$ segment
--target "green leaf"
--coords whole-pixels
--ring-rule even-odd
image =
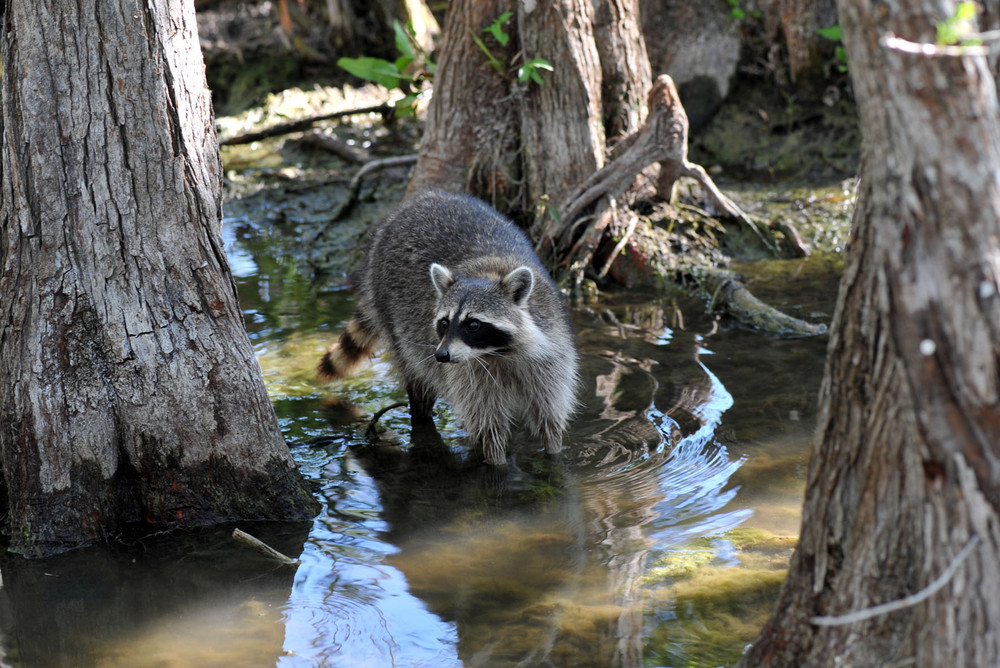
[[[472,38],[476,44],[485,55],[490,64],[499,74],[503,75],[504,71],[502,62],[494,56],[490,50],[480,38],[474,33],[472,33]]]
[[[502,47],[506,46],[509,41],[510,37],[502,27],[513,15],[513,12],[504,12],[491,23],[490,25],[483,29],[483,32],[487,32],[491,34]]]
[[[415,116],[416,112],[416,103],[418,98],[418,94],[410,94],[395,102],[394,105],[396,116],[401,118],[411,116]]]
[[[848,72],[847,55],[845,49],[841,46],[838,45],[835,50],[835,56],[837,63],[837,69],[841,72]]]
[[[818,29],[817,32],[820,36],[835,41],[842,40],[842,27],[838,24],[835,25]]]
[[[409,32],[398,20],[394,20],[393,25],[396,47],[400,54],[414,58],[415,54],[412,46],[411,35],[415,34],[412,27],[412,24],[408,24]]]
[[[535,58],[526,61],[518,70],[518,80],[525,83],[529,78],[539,84],[543,82],[537,70],[553,71],[553,67],[547,60],[540,58]]]
[[[415,60],[415,57],[411,55],[403,55],[396,59],[393,65],[399,72],[403,72],[409,64]]]
[[[966,1],[959,4],[956,8],[954,14],[944,21],[936,24],[936,43],[943,45],[955,44],[962,41],[975,39],[974,32],[975,28],[974,23],[977,11],[975,2]]]
[[[400,72],[394,64],[380,58],[369,57],[353,58],[344,57],[337,60],[337,65],[357,77],[378,83],[388,88],[398,87],[400,80],[408,80],[412,78]]]
[[[967,1],[959,4],[955,11],[954,18],[959,21],[969,21],[975,18],[977,14],[976,3],[971,1]]]

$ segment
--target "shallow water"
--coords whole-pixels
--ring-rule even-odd
[[[533,443],[518,442],[510,475],[499,480],[466,445],[461,427],[439,403],[437,433],[412,432],[404,407],[385,412],[373,434],[365,435],[373,413],[404,397],[386,361],[377,361],[351,380],[322,386],[314,378],[315,363],[349,314],[354,298],[344,290],[315,283],[310,269],[284,249],[280,234],[228,218],[225,237],[249,330],[284,431],[303,472],[312,481],[323,510],[311,524],[241,526],[302,563],[294,568],[280,566],[230,538],[231,526],[88,549],[40,562],[2,561],[0,644],[8,665],[249,666],[723,665],[734,661],[770,612],[797,534],[807,452],[814,424],[826,339],[773,339],[721,325],[696,300],[630,293],[573,312],[582,356],[581,409],[569,433],[562,462],[550,462]],[[811,320],[830,322],[840,261],[819,257],[747,267],[758,293]]]

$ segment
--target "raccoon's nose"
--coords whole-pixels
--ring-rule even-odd
[[[448,349],[437,349],[434,354],[435,359],[439,362],[446,363],[450,361],[450,354]]]

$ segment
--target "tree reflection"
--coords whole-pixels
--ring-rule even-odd
[[[131,665],[205,665],[208,656],[218,665],[271,665],[281,656],[284,633],[281,610],[290,592],[295,571],[232,541],[232,525],[148,537],[132,544],[116,543],[100,545],[41,560],[27,560],[9,555],[2,558],[3,585],[0,589],[0,622],[5,665],[30,666]],[[295,557],[301,552],[311,524],[250,523],[240,525],[283,553]]]

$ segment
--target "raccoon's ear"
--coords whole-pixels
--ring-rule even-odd
[[[501,281],[501,285],[503,289],[507,291],[517,306],[524,306],[526,303],[533,289],[534,279],[534,275],[531,269],[526,266],[521,266],[508,273]]]
[[[443,266],[437,263],[430,264],[430,275],[433,286],[439,295],[444,293],[455,281],[454,277],[450,270]]]

